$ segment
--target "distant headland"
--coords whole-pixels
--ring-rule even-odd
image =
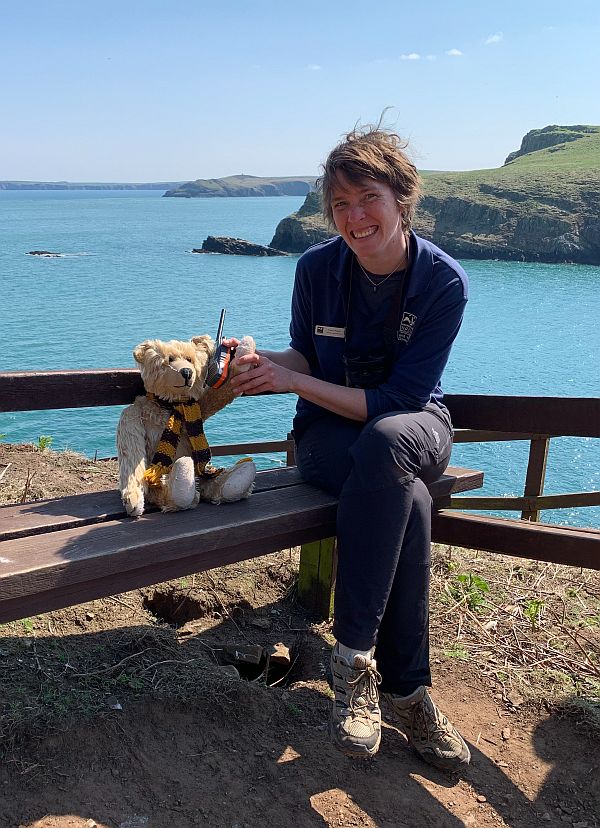
[[[455,257],[600,265],[600,126],[577,125],[567,126],[552,125],[526,133],[518,150],[509,154],[503,166],[495,169],[460,172],[438,172],[422,173],[424,194],[416,213],[415,232],[431,240]],[[334,234],[323,222],[320,202],[316,193],[309,193],[301,209],[281,221],[270,244],[278,249],[297,254]]]
[[[188,182],[165,192],[164,197],[225,197],[256,196],[260,197],[269,196],[304,196],[314,189],[316,177],[273,177],[269,178],[246,175],[236,175],[223,178],[213,179],[200,179]]]
[[[162,182],[140,183],[106,182],[69,182],[65,181],[55,182],[17,181],[0,181],[0,190],[162,190],[178,186],[182,182]]]

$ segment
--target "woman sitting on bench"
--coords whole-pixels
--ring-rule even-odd
[[[469,762],[471,753],[461,736],[432,701],[425,687],[431,685],[428,626],[431,513],[431,499],[425,484],[441,476],[448,464],[453,439],[450,416],[442,401],[441,376],[462,320],[467,294],[467,277],[460,265],[434,245],[415,235],[410,228],[420,192],[419,173],[403,152],[400,137],[378,127],[352,131],[327,157],[321,182],[324,215],[340,234],[305,251],[298,262],[292,303],[290,348],[282,352],[263,350],[240,359],[254,369],[231,380],[237,393],[290,392],[299,396],[294,424],[298,468],[306,481],[340,497],[337,518],[338,558],[333,632],[337,640],[331,660],[335,696],[329,728],[335,745],[351,757],[369,757],[378,751],[381,733],[379,685],[415,751],[431,764],[448,770]]]

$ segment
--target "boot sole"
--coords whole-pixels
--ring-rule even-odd
[[[337,731],[330,717],[329,722],[329,733],[331,741],[336,748],[347,757],[357,759],[367,759],[372,757],[378,752],[381,741],[381,732],[375,745],[371,747],[359,744],[351,745],[346,742],[340,741]]]

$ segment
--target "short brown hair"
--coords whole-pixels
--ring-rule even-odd
[[[396,133],[383,129],[378,125],[354,129],[330,152],[323,166],[323,174],[317,182],[321,192],[323,215],[330,225],[334,226],[333,213],[331,203],[333,190],[341,173],[354,185],[365,179],[372,179],[389,185],[403,209],[402,222],[404,231],[410,231],[417,203],[421,195],[421,180],[417,169],[404,152],[408,144],[399,137]]]

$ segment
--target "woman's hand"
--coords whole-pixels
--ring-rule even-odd
[[[292,391],[293,380],[295,372],[281,365],[277,364],[265,356],[257,353],[242,355],[236,362],[240,369],[249,365],[248,370],[233,377],[230,382],[235,395],[253,395],[267,392],[278,393],[286,393]]]
[[[234,337],[224,338],[221,340],[221,344],[231,349],[235,349],[240,344],[240,340]],[[218,343],[215,344],[218,346]]]

